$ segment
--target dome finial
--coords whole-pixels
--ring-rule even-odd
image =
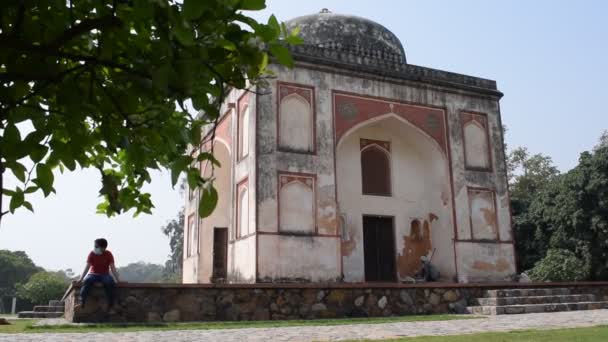
[[[326,8],[322,8],[320,12],[318,13],[333,13],[328,9]]]

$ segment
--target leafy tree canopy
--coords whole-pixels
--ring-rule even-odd
[[[292,62],[286,45],[300,43],[297,32],[289,32],[273,15],[265,25],[246,15],[246,11],[266,8],[264,0],[146,0],[3,0],[0,21],[0,171],[10,170],[20,182],[12,189],[1,186],[3,194],[10,198],[10,213],[21,207],[34,210],[26,195],[40,191],[46,196],[55,191],[53,170],[95,168],[100,172],[102,202],[98,207],[99,212],[111,215],[134,209],[136,214],[150,212],[153,207],[150,195],[140,190],[150,179],[149,169],[167,168],[171,170],[174,185],[182,173],[186,173],[190,188],[203,187],[201,203],[208,209],[215,206],[217,195],[211,183],[192,167],[194,159],[186,150],[189,145],[197,146],[201,141],[201,127],[217,123],[219,108],[229,88],[245,88],[262,80],[267,75],[268,51],[280,62],[289,66]],[[194,109],[207,115],[197,117],[188,113],[185,103],[191,103]],[[198,154],[197,159],[216,162],[210,153]]]
[[[533,268],[532,273],[538,275],[537,279],[561,279],[566,274],[574,275],[574,269],[578,269],[575,277],[568,280],[578,280],[582,277],[588,280],[608,280],[608,145],[605,133],[595,148],[580,155],[579,164],[571,170],[563,174],[558,174],[548,158],[538,157],[537,162],[531,163],[536,168],[529,168],[528,172],[517,177],[511,185],[511,202],[513,213],[516,243],[520,270],[527,270]],[[578,259],[580,263],[573,262],[573,258]]]
[[[51,300],[56,300],[61,299],[69,284],[68,280],[60,274],[53,272],[40,271],[31,276],[27,283],[18,287],[18,293],[19,297],[24,298],[37,305],[47,304]]]
[[[31,275],[41,270],[41,268],[37,267],[25,252],[19,251],[0,250],[0,298],[4,296],[11,296],[15,294],[16,284],[20,283],[24,283],[29,279]]]
[[[511,206],[514,228],[518,266],[519,270],[527,270],[533,267],[535,263],[545,256],[548,247],[547,226],[532,219],[529,214],[529,209],[532,201],[538,196],[539,192],[558,179],[559,174],[550,157],[540,154],[532,154],[525,148],[519,147],[510,152],[507,159],[507,164],[509,172],[509,179]]]

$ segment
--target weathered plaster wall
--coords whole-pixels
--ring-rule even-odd
[[[364,258],[362,216],[367,215],[377,215],[394,217],[395,233],[395,249],[397,253],[397,274],[400,279],[413,275],[420,267],[419,257],[437,249],[433,259],[444,278],[449,280],[455,275],[453,245],[452,212],[451,202],[443,199],[441,195],[450,193],[449,172],[447,158],[433,140],[423,134],[416,128],[393,115],[379,117],[379,121],[372,121],[352,131],[339,142],[337,153],[337,166],[338,196],[341,214],[345,219],[347,227],[345,231],[343,257],[345,281],[354,282],[364,281]],[[371,196],[362,194],[360,139],[370,139],[390,142],[392,196]],[[420,249],[411,228],[414,220],[420,222],[420,234],[425,223],[430,234],[430,243]]]
[[[493,281],[497,280],[497,275],[506,275],[515,273],[515,261],[511,244],[497,243],[481,243],[459,242],[456,245],[456,252],[458,256],[458,268],[460,277],[464,277],[471,282],[480,282]]]
[[[252,283],[256,281],[256,235],[250,235],[244,238],[230,242],[228,246],[228,277],[230,282],[237,283]]]
[[[314,193],[315,197],[314,210],[315,232],[304,231],[301,225],[287,224],[282,236],[259,234],[258,267],[257,278],[262,281],[333,281],[340,280],[340,261],[337,231],[333,152],[332,141],[325,138],[332,135],[331,116],[317,116],[314,123],[313,150],[306,153],[295,151],[298,146],[287,145],[280,148],[278,133],[280,126],[278,122],[280,102],[277,82],[272,82],[269,88],[264,90],[270,94],[258,97],[258,121],[257,141],[258,145],[257,196],[258,232],[277,234],[282,230],[279,226],[279,174],[307,175],[314,178]],[[294,91],[293,87],[297,88],[297,82],[282,95],[297,94],[308,101],[314,101],[311,108],[327,107],[331,108],[329,103],[321,103],[315,95],[316,89],[307,88],[312,82],[303,83],[304,89]],[[286,75],[279,75],[278,80],[293,83],[293,79]],[[283,131],[288,133],[292,128],[283,126]],[[299,111],[306,109],[301,106],[294,108]],[[290,227],[301,226],[295,231]],[[285,110],[293,107],[283,106]]]
[[[280,81],[314,87],[315,92],[317,153],[313,155],[276,152],[276,117],[277,105],[276,84],[272,84],[270,95],[260,97],[259,107],[260,111],[258,138],[259,147],[258,198],[259,230],[271,232],[278,232],[277,171],[290,171],[317,174],[317,209],[319,232],[326,231],[336,234],[338,206],[335,197],[335,178],[333,161],[334,129],[332,119],[333,108],[332,91],[340,91],[442,109],[447,113],[447,143],[452,172],[451,178],[456,232],[456,240],[471,241],[471,214],[468,191],[469,187],[489,189],[495,192],[496,206],[496,220],[500,238],[504,245],[495,244],[497,253],[486,256],[492,259],[484,262],[498,262],[498,254],[508,256],[508,260],[514,260],[503,146],[498,97],[491,95],[481,95],[469,91],[430,85],[353,72],[344,72],[334,68],[302,63],[297,67],[289,70],[277,66],[273,67]],[[490,147],[491,171],[466,169],[461,116],[462,112],[481,113],[487,116],[488,137]],[[459,268],[469,269],[479,260],[475,253],[458,253],[459,249],[453,246],[451,250],[456,250],[456,263]],[[488,279],[499,280],[514,270],[510,268],[495,268],[487,273]],[[352,280],[361,279],[361,272],[353,274]],[[479,246],[486,242],[470,242],[470,246]],[[303,275],[310,270],[302,268]],[[318,251],[329,255],[329,251]],[[342,246],[349,248],[348,242]]]
[[[256,138],[254,133],[256,130],[256,119],[257,111],[255,89],[251,92],[240,91],[236,106],[241,113],[247,108],[249,112],[248,129],[248,149],[243,158],[235,157],[234,184],[233,193],[235,194],[233,204],[233,230],[230,235],[230,242],[228,248],[228,281],[233,282],[242,282],[247,283],[254,282],[256,278],[256,239],[255,235],[256,227],[256,213],[255,209],[256,195],[255,183],[256,181],[256,175],[254,171],[256,163]],[[247,187],[248,205],[246,212],[247,227],[237,238],[235,230],[239,220],[237,207],[238,195],[238,185],[243,185]],[[243,127],[236,127],[233,131],[233,138],[237,139]]]
[[[221,166],[215,166],[212,171],[211,163],[205,163],[202,167],[202,171],[205,178],[215,177],[214,185],[219,194],[217,206],[212,214],[208,217],[201,220],[199,224],[200,238],[199,266],[198,283],[210,283],[213,271],[214,237],[214,228],[226,228],[230,227],[230,219],[232,199],[231,192],[231,186],[232,182],[231,173],[231,155],[228,146],[221,142],[217,142],[214,148],[214,156],[220,162]]]
[[[295,281],[308,282],[316,282],[339,281],[340,267],[340,249],[339,238],[335,237],[299,236],[293,235],[258,234],[259,241],[258,260],[258,280],[262,282],[291,282]]]

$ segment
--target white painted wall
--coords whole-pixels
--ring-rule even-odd
[[[454,263],[451,201],[443,202],[442,197],[449,196],[450,187],[447,160],[433,140],[408,123],[392,115],[386,115],[383,119],[368,123],[348,133],[338,145],[337,158],[338,199],[341,213],[346,215],[347,229],[349,238],[354,240],[355,248],[343,258],[345,280],[351,282],[364,281],[364,265],[362,215],[393,216],[395,221],[395,249],[398,255],[404,251],[404,236],[409,235],[412,219],[418,219],[422,222],[432,214],[438,218],[431,223],[431,236],[432,244],[437,250],[433,259],[443,276],[448,279],[455,274]],[[360,139],[369,139],[391,142],[392,197],[362,195],[360,148]]]

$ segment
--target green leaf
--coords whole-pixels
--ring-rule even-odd
[[[184,0],[183,6],[182,10],[184,18],[188,20],[197,19],[203,14],[206,4],[206,0]]]
[[[7,168],[11,169],[11,170],[15,176],[19,181],[24,182],[26,181],[26,177],[27,169],[21,163],[17,162],[7,162],[5,164]]]
[[[17,127],[13,124],[9,123],[6,127],[2,138],[7,144],[11,145],[15,145],[21,142],[21,136],[19,131]]]
[[[171,169],[172,186],[175,187],[179,178],[180,174],[184,171],[185,171],[192,161],[192,157],[186,156],[182,156],[174,162],[171,166],[170,171]]]
[[[172,29],[172,32],[176,39],[183,45],[187,47],[194,45],[194,34],[191,28],[190,27],[186,27],[186,23],[179,23],[175,25],[174,25]]]
[[[240,3],[240,9],[245,10],[261,10],[266,8],[265,1],[266,0],[242,0]]]
[[[288,49],[284,46],[280,44],[272,44],[270,47],[270,51],[273,56],[282,64],[288,67],[293,67],[293,60],[291,54]]]
[[[278,37],[280,32],[281,32],[281,27],[277,18],[273,15],[272,14],[268,20],[268,26],[270,26],[276,33],[276,37]]]
[[[201,162],[202,161],[209,160],[215,165],[219,167],[221,167],[221,165],[220,163],[211,153],[207,152],[202,152],[198,155],[197,160],[197,161]]]
[[[54,177],[51,169],[47,164],[39,163],[36,167],[36,177],[35,182],[43,191],[45,197],[49,195],[53,190]]]
[[[16,209],[22,206],[24,202],[24,194],[19,187],[17,189],[12,196],[11,199],[9,206],[10,213],[14,213]]]
[[[35,162],[40,162],[46,155],[48,151],[48,147],[43,145],[35,145],[37,146],[33,147],[30,153],[30,158]]]
[[[31,203],[27,201],[24,201],[23,204],[24,208],[25,207],[32,212],[34,212],[33,207]]]
[[[205,218],[211,215],[217,205],[218,199],[218,194],[216,189],[211,184],[203,190],[199,204],[199,215],[201,218]]]

